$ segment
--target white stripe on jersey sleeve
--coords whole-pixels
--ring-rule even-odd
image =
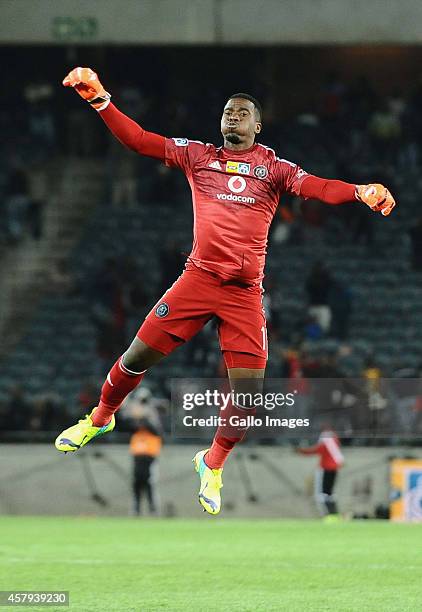
[[[267,146],[260,143],[257,143],[257,145],[267,150],[268,151],[272,152],[276,158],[276,154],[275,151],[271,148]],[[276,159],[278,159],[277,157]]]
[[[277,157],[277,161],[283,162],[288,164],[289,165],[296,168],[297,164],[290,161],[286,159]]]
[[[324,444],[336,463],[340,465],[344,463],[344,457],[341,451],[337,442],[331,437],[327,438],[323,438],[322,442]]]
[[[278,157],[275,152],[272,148],[267,146],[260,143],[257,143],[257,145],[272,153],[277,161],[286,163],[292,167],[296,167],[299,165],[295,163],[283,158]]]

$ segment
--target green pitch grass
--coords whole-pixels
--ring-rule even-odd
[[[24,517],[0,517],[0,590],[70,590],[70,610],[84,612],[146,612],[164,610],[172,611],[315,612],[415,612],[421,610],[422,526],[363,521],[328,525],[315,521],[244,521],[205,517],[201,520],[166,520]],[[67,610],[63,608],[25,607],[21,610]]]

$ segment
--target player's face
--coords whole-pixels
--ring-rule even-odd
[[[258,120],[254,104],[249,100],[241,98],[235,98],[228,101],[223,111],[221,122],[221,132],[225,140],[233,144],[248,144],[254,141],[255,137],[261,130],[261,124]]]

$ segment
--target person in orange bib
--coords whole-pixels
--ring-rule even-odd
[[[133,498],[133,511],[135,516],[141,515],[141,499],[145,495],[147,499],[149,508],[149,513],[153,515],[158,511],[156,491],[156,481],[155,477],[156,460],[161,451],[162,443],[161,430],[154,415],[149,412],[148,405],[150,393],[146,386],[138,390],[134,401],[140,404],[139,409],[140,418],[136,419],[136,430],[132,435],[130,439],[130,452],[133,457],[133,480],[132,484]],[[154,407],[149,408],[156,412]]]

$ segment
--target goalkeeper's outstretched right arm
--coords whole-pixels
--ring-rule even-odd
[[[120,142],[132,150],[140,154],[163,160],[165,159],[165,137],[145,130],[141,126],[121,112],[111,103],[111,95],[104,88],[100,82],[97,75],[92,69],[79,67],[72,70],[63,81],[64,86],[73,87],[81,97],[97,110],[109,129]]]

